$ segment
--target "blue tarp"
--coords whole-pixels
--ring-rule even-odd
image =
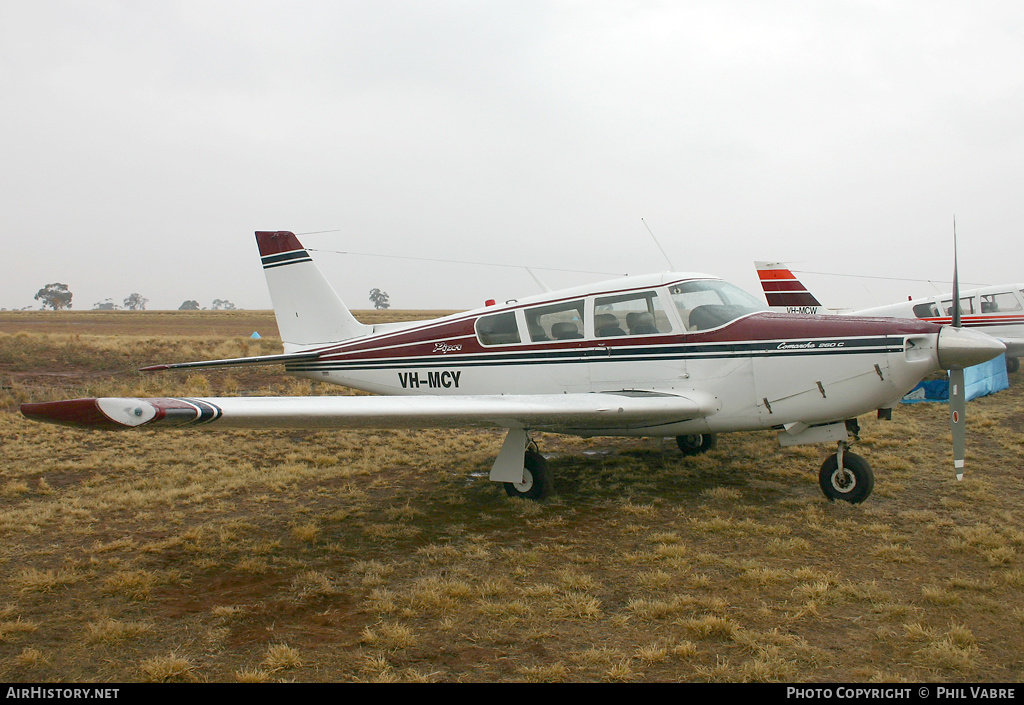
[[[985,363],[965,369],[965,389],[967,401],[994,393],[1009,387],[1009,382],[1004,354]],[[903,403],[932,402],[947,402],[949,397],[949,381],[940,379],[921,382],[902,399]]]

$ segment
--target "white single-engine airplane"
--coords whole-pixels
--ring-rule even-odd
[[[592,436],[673,436],[685,454],[709,450],[719,432],[776,428],[783,446],[834,441],[839,449],[820,467],[819,482],[827,497],[860,503],[870,494],[874,479],[869,464],[846,449],[858,431],[857,416],[876,410],[883,414],[923,378],[934,371],[973,365],[1003,353],[1004,344],[982,333],[925,321],[770,313],[758,300],[725,281],[702,274],[678,273],[633,277],[531,297],[424,322],[370,325],[355,320],[293,233],[257,231],[256,236],[285,352],[280,355],[161,365],[144,369],[176,369],[283,363],[295,375],[371,392],[379,396],[83,399],[22,404],[22,413],[31,419],[89,428],[118,429],[140,427],[258,428],[485,427],[508,430],[489,476],[513,496],[543,499],[552,485],[544,460],[529,436],[533,431]],[[963,437],[954,432],[954,455],[959,469],[963,458]],[[962,414],[953,423],[962,430]]]
[[[960,292],[959,301],[963,326],[982,331],[1002,341],[1006,346],[1007,369],[1014,373],[1019,367],[1019,357],[1024,356],[1024,283],[989,286]],[[755,266],[770,309],[792,313],[817,313],[821,305],[811,292],[799,281],[785,263],[757,261]],[[914,299],[893,304],[854,311],[853,315],[876,317],[915,318],[949,326],[953,322],[954,310],[952,293]]]

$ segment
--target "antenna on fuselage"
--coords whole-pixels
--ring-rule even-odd
[[[546,293],[550,293],[552,290],[545,282],[541,280],[533,270],[529,267],[523,267],[527,272],[534,280],[542,290]]]
[[[641,220],[650,234],[655,243],[668,264],[670,271],[675,271],[675,267],[653,232],[647,224],[643,217]]]

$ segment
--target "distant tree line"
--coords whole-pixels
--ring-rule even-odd
[[[63,310],[72,308],[73,295],[67,284],[56,282],[45,285],[37,292],[34,299],[41,302],[40,309]],[[119,304],[109,298],[94,304],[92,310],[145,310],[149,300],[138,293],[132,293]],[[214,299],[209,309],[214,310],[236,310],[235,305],[227,299]],[[181,304],[178,310],[207,310],[195,300],[187,300]]]
[[[214,299],[211,306],[210,305],[209,310],[235,310],[236,308],[234,304],[228,300]],[[197,300],[185,300],[177,310],[207,310],[207,307],[201,307]]]
[[[148,299],[137,293],[132,293],[119,305],[109,298],[101,302],[98,302],[93,305],[93,310],[145,310]]]

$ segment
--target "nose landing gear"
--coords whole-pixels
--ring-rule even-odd
[[[848,443],[842,440],[838,445],[838,452],[828,457],[822,465],[819,472],[819,484],[826,497],[830,500],[842,500],[854,504],[862,502],[872,493],[874,482],[873,470],[864,458],[848,451]]]

